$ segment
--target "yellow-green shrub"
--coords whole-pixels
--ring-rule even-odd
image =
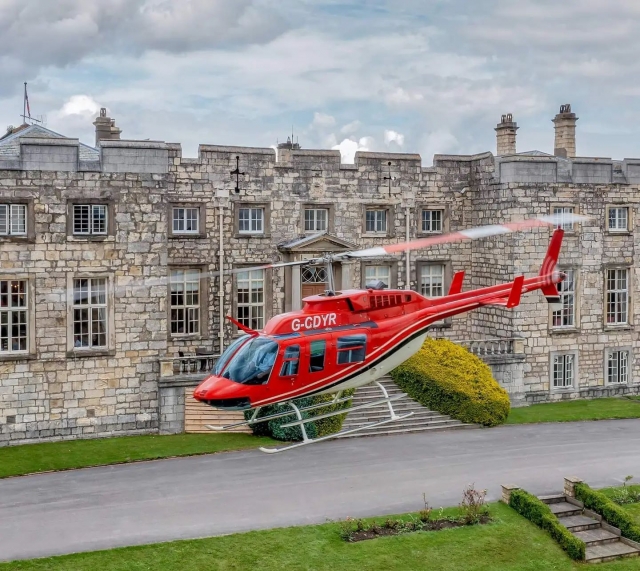
[[[427,407],[467,423],[495,426],[505,422],[510,411],[510,401],[507,393],[492,376],[490,368],[480,359],[465,349],[447,340],[427,339],[418,353],[391,372],[391,376],[401,389],[411,397]]]

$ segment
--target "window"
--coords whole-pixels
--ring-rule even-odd
[[[628,324],[628,296],[629,292],[628,283],[628,269],[606,269],[606,323],[610,325],[621,324]]]
[[[438,297],[444,295],[443,286],[444,288],[444,280],[445,268],[444,264],[426,264],[420,267],[420,293],[426,297]]]
[[[286,348],[284,353],[280,376],[280,377],[298,375],[300,352],[300,345],[295,345]]]
[[[552,372],[553,378],[553,388],[563,388],[572,387],[573,385],[575,374],[575,354],[559,354],[553,356],[553,368]]]
[[[237,274],[237,321],[246,327],[256,330],[260,330],[264,327],[265,307],[265,270],[250,270],[252,271],[241,272]]]
[[[443,226],[444,210],[422,210],[421,221],[421,228],[423,233],[441,233],[443,230]]]
[[[626,232],[629,228],[629,207],[610,207],[608,210],[608,230],[612,232]]]
[[[362,334],[358,335],[354,335],[338,338],[337,343],[338,356],[337,361],[338,364],[344,364],[362,362],[365,360],[366,347],[366,335]]]
[[[73,320],[74,348],[78,349],[85,348],[107,348],[107,278],[81,278],[73,280]]]
[[[233,356],[222,374],[222,377],[238,383],[249,385],[258,385],[267,384],[276,359],[278,350],[278,344],[272,340],[262,337],[254,337],[243,345]]]
[[[196,269],[179,269],[170,271],[170,333],[175,336],[188,335],[194,335],[200,333],[200,271]]]
[[[629,377],[629,351],[617,350],[619,351],[611,351],[608,353],[607,364],[607,382],[611,384],[624,384],[628,383]]]
[[[199,234],[199,220],[200,212],[199,208],[174,207],[172,211],[173,229],[173,234]]]
[[[367,209],[365,215],[365,228],[367,233],[387,233],[387,211],[382,209]]]
[[[385,265],[369,265],[365,267],[365,287],[369,284],[374,284],[381,280],[385,285],[385,287],[389,288],[391,284],[391,266]]]
[[[75,204],[73,207],[73,235],[107,235],[107,205],[83,205]]]
[[[325,355],[326,349],[326,342],[323,340],[319,340],[317,341],[312,341],[310,345],[310,363],[309,372],[316,372],[324,370]]]
[[[574,226],[573,222],[565,222],[565,216],[574,214],[574,207],[567,207],[561,206],[559,207],[553,207],[553,215],[558,216],[559,220],[560,220],[559,227],[566,231],[574,231]]]
[[[323,232],[328,230],[328,224],[329,210],[324,208],[316,209],[318,208],[306,208],[304,214],[304,224],[305,232]]]
[[[28,299],[26,280],[0,280],[0,353],[9,353],[27,352],[28,348],[27,323]]]
[[[575,275],[574,270],[565,270],[566,279],[558,284],[558,290],[560,294],[560,300],[562,305],[562,309],[553,312],[552,317],[552,327],[557,328],[568,327],[575,327]]]
[[[263,207],[258,208],[242,207],[239,208],[238,229],[240,234],[260,234],[264,233],[264,213],[265,211]]]
[[[23,236],[27,234],[26,220],[27,218],[27,205],[23,204],[0,204],[0,235],[10,235]]]

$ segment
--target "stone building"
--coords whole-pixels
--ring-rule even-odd
[[[568,228],[560,262],[570,278],[562,285],[563,311],[552,312],[540,294],[526,295],[517,309],[486,308],[437,324],[432,333],[462,342],[488,361],[515,404],[638,392],[640,385],[634,353],[637,346],[635,296],[638,266],[634,232],[639,204],[640,160],[576,157],[576,115],[565,105],[555,119],[554,154],[516,152],[516,123],[506,114],[496,128],[498,153],[463,156],[436,155],[430,168],[415,154],[357,153],[354,164],[342,164],[339,151],[304,150],[288,142],[276,149],[201,145],[197,158],[182,157],[180,145],[156,141],[127,141],[103,109],[96,121],[96,148],[34,125],[11,129],[0,141],[0,444],[38,439],[181,430],[195,405],[186,397],[218,352],[238,333],[225,315],[259,330],[274,313],[300,308],[304,296],[324,290],[326,278],[321,267],[301,267],[244,271],[219,276],[219,272],[273,262],[307,259],[332,251],[345,251],[548,213],[573,212],[592,216],[591,221]],[[336,264],[334,271],[339,288],[358,287],[380,279],[393,288],[411,288],[429,296],[444,295],[453,272],[466,269],[465,289],[512,280],[516,275],[537,273],[552,231],[540,230],[438,247],[391,257]]]

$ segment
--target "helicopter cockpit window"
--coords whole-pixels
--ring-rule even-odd
[[[267,383],[278,352],[278,344],[274,341],[270,339],[262,337],[254,337],[242,346],[232,357],[222,375],[222,377],[238,383],[250,385],[258,385]]]
[[[298,375],[300,352],[300,345],[295,345],[286,348],[284,352],[283,360],[280,377]]]
[[[323,340],[316,341],[312,341],[310,345],[310,366],[309,368],[310,372],[315,372],[324,370],[325,355],[326,349],[326,342]]]
[[[213,370],[213,375],[219,376],[224,369],[226,365],[231,357],[237,350],[249,337],[249,335],[243,335],[232,342],[229,346],[218,359]]]
[[[365,360],[366,348],[366,335],[363,334],[359,335],[352,335],[338,338],[337,342],[338,358],[337,360],[338,364],[343,364],[361,362]]]

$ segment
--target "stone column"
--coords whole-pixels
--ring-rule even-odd
[[[292,311],[300,310],[302,306],[301,293],[301,266],[295,265],[291,267],[291,307]]]
[[[559,157],[568,158],[574,158],[576,155],[576,141],[575,134],[577,118],[575,114],[571,112],[571,108],[570,104],[560,106],[560,111],[553,120],[555,127],[555,134],[554,155]]]
[[[497,156],[516,154],[516,132],[518,129],[517,123],[514,122],[511,114],[501,116],[501,123],[499,123],[495,129],[497,133]]]
[[[566,477],[564,480],[564,494],[569,497],[575,498],[575,485],[583,482],[581,480],[575,477]]]
[[[509,505],[511,493],[515,490],[521,489],[517,486],[511,484],[509,485],[503,485],[501,486],[502,490],[502,496],[501,501],[506,504]]]
[[[350,261],[343,261],[341,265],[342,269],[341,289],[343,290],[354,289],[353,280],[353,266],[354,262]]]

